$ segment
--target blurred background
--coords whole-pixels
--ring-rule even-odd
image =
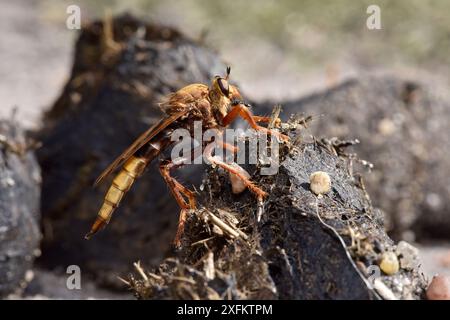
[[[21,115],[20,119],[28,126],[36,125],[42,110],[49,106],[58,94],[70,71],[73,46],[78,31],[67,29],[65,23],[67,18],[66,9],[69,4],[80,5],[82,23],[95,18],[102,18],[107,10],[116,13],[130,12],[152,21],[175,27],[193,39],[202,39],[206,45],[218,50],[223,58],[233,66],[233,76],[252,100],[295,98],[306,93],[322,88],[355,74],[366,71],[394,71],[413,76],[417,67],[446,80],[450,64],[450,20],[448,16],[450,3],[444,0],[360,1],[277,1],[273,0],[253,1],[236,0],[226,1],[169,0],[89,1],[26,0],[12,1],[1,0],[0,26],[3,31],[0,37],[0,58],[3,62],[0,67],[0,97],[2,102],[1,115],[8,114],[13,107],[17,106]],[[368,30],[366,26],[367,8],[371,3],[381,6],[382,30]]]
[[[335,86],[346,79],[366,73],[376,74],[391,73],[412,78],[429,79],[447,89],[450,66],[450,2],[445,0],[357,1],[346,0],[336,1],[290,0],[284,1],[266,0],[254,1],[234,0],[228,1],[172,0],[160,1],[152,0],[96,1],[19,0],[15,1],[0,0],[0,118],[5,118],[17,109],[17,120],[27,129],[40,128],[43,112],[50,108],[70,76],[74,46],[79,31],[66,29],[67,5],[75,4],[80,7],[82,24],[97,18],[103,18],[107,12],[114,14],[128,12],[153,22],[177,28],[189,37],[218,52],[223,59],[232,66],[232,76],[251,101],[287,101]],[[419,244],[425,270],[428,274],[441,273],[450,274],[450,245],[441,242]],[[366,25],[367,6],[375,4],[381,7],[381,30],[369,30]]]

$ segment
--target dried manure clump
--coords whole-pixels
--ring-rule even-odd
[[[423,297],[426,283],[417,268],[400,268],[393,274],[386,274],[378,266],[380,260],[386,252],[396,252],[396,245],[385,233],[382,214],[373,208],[361,177],[353,173],[350,164],[352,160],[343,153],[345,142],[325,140],[309,142],[302,138],[303,131],[296,117],[282,125],[283,131],[291,137],[292,144],[283,144],[280,149],[280,168],[276,175],[260,175],[260,165],[249,165],[245,167],[251,178],[269,194],[265,201],[261,221],[257,220],[258,204],[252,194],[247,191],[240,194],[233,194],[228,174],[217,168],[208,169],[198,195],[200,208],[191,214],[187,222],[182,247],[173,257],[166,260],[157,268],[146,270],[142,265],[136,265],[137,271],[124,281],[133,289],[136,296],[141,299],[415,299]],[[332,182],[329,191],[317,196],[310,188],[310,175],[318,171],[326,172]],[[371,277],[373,269],[378,272],[376,277]]]
[[[415,235],[417,239],[426,239],[435,238],[448,239],[450,235],[450,190],[448,186],[448,174],[450,170],[450,125],[450,97],[448,91],[448,85],[421,72],[411,80],[395,75],[362,75],[357,78],[346,81],[333,88],[291,101],[283,102],[283,117],[302,112],[322,120],[311,122],[310,131],[317,137],[336,137],[342,140],[358,138],[359,146],[347,152],[356,152],[360,158],[368,160],[374,165],[370,174],[365,175],[366,186],[374,205],[382,209],[387,215],[386,227],[395,239],[411,241]],[[270,113],[273,103],[267,103],[257,107]]]
[[[33,153],[35,143],[29,140],[16,121],[12,120],[0,120],[0,127],[0,298],[23,288],[27,280],[27,271],[31,269],[35,258],[40,253],[39,244],[41,237],[39,226],[40,215],[39,210],[40,185],[41,180],[39,167]]]

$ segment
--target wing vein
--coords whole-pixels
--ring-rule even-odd
[[[151,141],[154,137],[168,127],[168,126],[188,112],[191,108],[185,108],[185,109],[171,115],[162,119],[143,133],[120,155],[101,173],[94,183],[94,186],[98,185],[101,181],[117,168],[121,166],[133,155],[147,143]]]

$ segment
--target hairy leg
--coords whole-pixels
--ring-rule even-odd
[[[174,178],[170,174],[170,170],[180,167],[184,164],[182,163],[175,163],[169,160],[161,162],[159,169],[162,176],[168,185],[170,190],[181,209],[180,212],[178,225],[176,235],[174,241],[175,246],[179,247],[181,243],[181,237],[184,231],[184,226],[189,210],[192,210],[196,208],[196,202],[194,193],[180,183]]]
[[[258,187],[248,178],[239,170],[227,163],[217,157],[212,156],[212,152],[214,149],[214,143],[211,143],[205,148],[204,155],[209,162],[222,168],[228,172],[238,177],[245,185],[249,190],[257,196],[258,201],[262,201],[264,197],[268,194]]]
[[[223,126],[228,126],[232,122],[239,116],[249,123],[252,128],[258,131],[264,132],[268,134],[276,136],[284,141],[288,141],[289,137],[280,133],[279,132],[262,127],[257,124],[254,117],[248,108],[243,104],[239,102],[239,103],[235,105],[229,113],[223,118],[222,123]],[[257,120],[261,120],[267,117],[260,117],[256,119]]]
[[[271,117],[261,116],[256,116],[254,115],[252,116],[255,122],[260,123],[268,123],[270,122],[272,118]],[[275,122],[275,126],[278,127],[280,126],[281,122],[280,118],[276,118]]]

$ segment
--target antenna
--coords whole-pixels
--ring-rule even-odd
[[[226,73],[226,78],[224,79],[228,80],[231,70],[231,67],[229,66],[227,66]]]

